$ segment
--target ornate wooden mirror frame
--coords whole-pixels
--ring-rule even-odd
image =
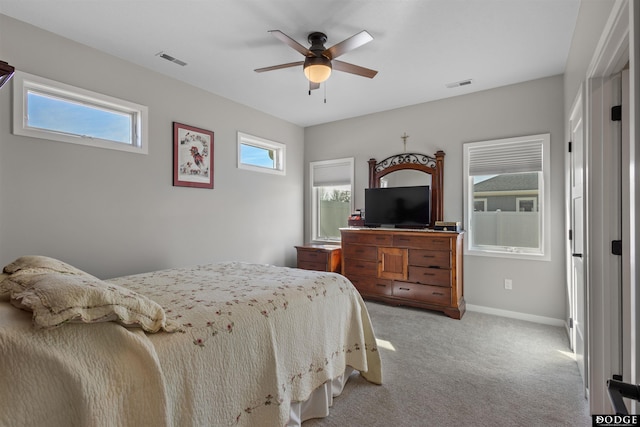
[[[423,172],[431,176],[431,216],[430,227],[433,228],[435,221],[443,221],[443,181],[444,159],[445,153],[439,149],[433,157],[424,154],[414,153],[404,153],[391,156],[379,162],[372,158],[368,161],[369,167],[369,188],[379,188],[381,178],[390,173],[401,170],[414,170]]]

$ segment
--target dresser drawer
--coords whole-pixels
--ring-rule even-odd
[[[408,268],[408,281],[438,286],[447,287],[451,287],[451,270],[434,268],[420,267],[410,265]]]
[[[342,243],[353,243],[373,245],[379,245],[388,246],[392,244],[393,240],[393,236],[390,234],[372,234],[360,233],[356,231],[351,233],[343,233],[342,238]]]
[[[349,279],[362,295],[376,295],[391,296],[393,293],[393,282],[390,280],[379,279],[374,277],[356,276],[348,276]]]
[[[451,305],[451,290],[448,288],[442,288],[442,287],[395,281],[393,284],[393,295],[396,297],[404,298],[441,305]]]
[[[326,262],[320,262],[304,261],[298,260],[297,264],[297,268],[309,270],[320,271],[327,271],[327,266]]]
[[[448,269],[451,268],[451,252],[447,251],[437,251],[418,249],[410,249],[409,254],[408,261],[410,265],[426,267],[435,267]]]
[[[311,262],[322,263],[326,264],[328,259],[328,252],[309,250],[298,250],[297,257],[298,263],[303,262]]]
[[[358,245],[347,245],[343,247],[344,258],[375,261],[377,258],[378,251],[376,246]]]
[[[417,236],[401,235],[395,235],[393,241],[393,246],[435,250],[446,251],[451,251],[451,238],[433,237],[426,235]]]
[[[353,259],[349,259],[345,258],[344,269],[344,273],[347,277],[356,276],[369,276],[376,277],[377,273],[377,261],[368,261]]]
[[[296,246],[297,254],[297,267],[302,269],[335,272],[341,272],[341,250],[340,246],[334,245],[329,245],[309,244],[302,246]]]

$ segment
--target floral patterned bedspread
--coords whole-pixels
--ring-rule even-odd
[[[169,319],[182,325],[181,332],[150,334],[146,335],[155,349],[164,379],[169,424],[177,426],[256,426],[284,426],[289,417],[290,401],[305,401],[313,390],[325,382],[342,374],[347,365],[357,370],[370,382],[378,384],[382,382],[381,362],[367,310],[359,294],[350,282],[339,274],[318,272],[264,265],[230,262],[166,270],[108,280],[147,296],[163,306]]]

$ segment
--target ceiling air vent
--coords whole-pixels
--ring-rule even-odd
[[[469,85],[472,83],[472,79],[468,79],[462,81],[446,84],[447,89],[448,88],[452,88],[464,86]]]
[[[187,65],[187,63],[182,61],[167,54],[163,52],[159,52],[159,53],[155,55],[158,56],[162,58],[177,64],[181,66],[183,66]]]

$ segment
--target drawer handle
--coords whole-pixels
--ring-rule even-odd
[[[400,287],[399,290],[409,291],[411,290],[410,288],[406,288]]]
[[[355,252],[358,253],[362,253],[365,251],[362,249],[356,249]]]
[[[436,275],[434,273],[424,272],[423,275],[426,276],[432,276]]]
[[[433,292],[432,295],[443,296],[444,294],[445,293],[439,292]]]
[[[376,283],[376,286],[381,287],[386,287],[386,285],[384,284]]]
[[[435,258],[435,255],[423,255],[423,258]]]

